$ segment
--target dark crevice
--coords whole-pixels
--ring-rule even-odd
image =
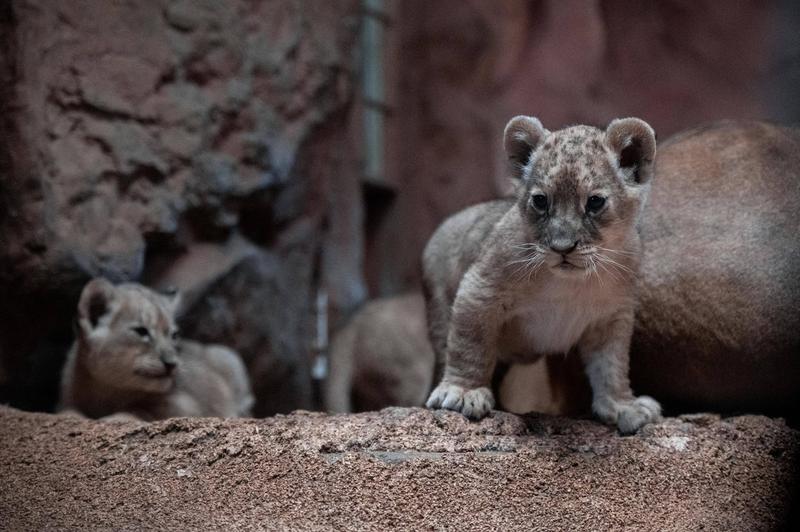
[[[166,179],[166,175],[161,170],[151,165],[143,164],[137,166],[133,171],[128,173],[116,172],[106,172],[116,177],[117,185],[120,191],[124,193],[129,190],[133,183],[141,180],[145,180],[157,185],[161,183]]]
[[[82,113],[101,119],[112,121],[116,120],[127,121],[132,121],[143,124],[154,124],[158,123],[155,119],[140,117],[121,111],[98,107],[81,99],[78,103],[66,103],[51,97],[50,101],[65,111],[70,111]]]
[[[215,73],[198,60],[190,64],[186,69],[186,73],[185,75],[186,81],[190,82],[201,88],[206,86],[217,77]]]
[[[163,73],[162,74],[157,81],[154,90],[155,93],[158,93],[163,87],[167,85],[172,84],[176,81],[177,77],[177,69],[173,67]]]
[[[230,234],[232,228],[220,224],[216,222],[224,208],[220,206],[199,206],[188,209],[184,214],[184,218],[193,235],[199,240],[212,241],[224,241]]]
[[[101,151],[105,155],[110,157],[110,158],[114,159],[113,150],[112,148],[104,138],[91,136],[87,136],[83,138],[87,143],[96,145]]]
[[[213,122],[220,123],[212,142],[212,149],[219,150],[232,134],[239,132],[251,130],[254,125],[240,117],[239,111],[225,111],[221,109],[216,109],[212,111],[211,118]]]
[[[239,226],[242,235],[258,245],[269,247],[274,245],[282,227],[275,222],[273,208],[275,193],[271,190],[262,190],[250,195],[241,201],[239,211],[240,215]]]

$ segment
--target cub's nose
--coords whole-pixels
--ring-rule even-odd
[[[564,255],[571,253],[577,246],[578,242],[570,240],[562,239],[553,240],[550,244],[550,248],[557,253]]]
[[[160,358],[164,366],[167,373],[171,373],[177,365],[177,360],[174,356],[168,355],[162,355]]]

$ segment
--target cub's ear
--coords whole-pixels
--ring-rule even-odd
[[[88,283],[84,288],[81,295],[78,306],[78,321],[79,329],[88,334],[98,326],[102,318],[110,312],[111,308],[111,304],[116,295],[116,289],[110,282],[102,278],[95,278]]]
[[[175,287],[171,286],[161,291],[161,294],[165,301],[167,309],[171,312],[173,316],[177,315],[179,309],[182,302],[182,293]]]
[[[607,128],[605,138],[606,143],[615,155],[618,166],[628,181],[638,184],[644,184],[652,178],[654,171],[654,163],[656,152],[656,140],[654,131],[649,124],[638,118],[614,119]]]
[[[520,179],[524,178],[524,169],[529,162],[531,155],[550,133],[545,129],[537,118],[526,116],[516,116],[509,121],[504,132],[504,148],[508,159],[511,165],[511,171],[514,178]]]

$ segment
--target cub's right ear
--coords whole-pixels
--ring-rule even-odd
[[[96,328],[99,324],[102,318],[110,312],[112,302],[115,297],[115,288],[108,280],[101,278],[95,278],[88,283],[83,289],[78,306],[78,324],[80,329],[87,334]]]
[[[606,129],[606,142],[614,154],[617,164],[625,179],[637,184],[647,183],[652,177],[654,172],[654,164],[656,153],[656,140],[655,133],[649,124],[638,118],[614,119]]]
[[[537,118],[519,115],[511,119],[504,130],[504,148],[511,166],[511,171],[514,178],[520,179],[524,178],[524,169],[530,161],[531,155],[550,133],[545,129]]]

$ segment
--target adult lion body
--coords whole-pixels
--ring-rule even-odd
[[[654,184],[642,228],[645,251],[641,269],[640,301],[632,347],[631,377],[636,392],[651,394],[677,410],[748,411],[781,414],[791,413],[800,398],[800,168],[800,130],[761,122],[725,121],[677,135],[659,146]]]

